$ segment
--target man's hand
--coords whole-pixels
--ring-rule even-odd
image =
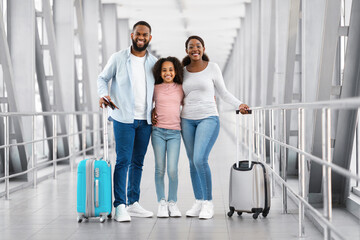
[[[249,106],[245,104],[241,104],[239,107],[240,113],[243,114],[250,114],[250,111],[247,110],[249,110]]]
[[[109,106],[113,109],[117,108],[118,110],[118,108],[112,101],[110,96],[105,96],[101,98],[100,97],[99,104],[101,109],[103,104],[105,105],[105,107]]]
[[[157,123],[157,114],[155,109],[154,107],[151,113],[151,120],[153,126],[154,124],[154,127]]]

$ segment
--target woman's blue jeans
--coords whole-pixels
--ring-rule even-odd
[[[218,136],[220,125],[218,116],[211,116],[204,119],[193,120],[182,118],[181,122],[182,130],[182,135],[190,165],[190,172],[195,198],[198,200],[212,200],[212,190],[211,173],[208,161],[208,157],[213,146]]]
[[[169,181],[168,201],[177,202],[178,176],[178,165],[179,155],[181,140],[180,130],[175,130],[160,128],[153,126],[151,139],[155,157],[155,181],[157,197],[158,201],[165,200],[164,181],[165,170],[167,161],[167,173]]]
[[[136,120],[131,124],[123,123],[113,120],[113,124],[116,147],[116,163],[114,173],[114,195],[115,199],[114,204],[114,208],[121,204],[126,204],[126,196],[127,198],[127,204],[130,205],[139,200],[140,194],[140,184],[144,159],[150,138],[151,132],[151,125],[148,124],[146,120]],[[127,194],[126,193],[126,185],[127,175],[128,179]]]

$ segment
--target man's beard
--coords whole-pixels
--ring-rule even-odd
[[[132,39],[132,45],[134,50],[138,52],[142,52],[142,51],[146,50],[146,49],[148,46],[149,42],[144,42],[144,43],[143,47],[138,47],[136,41]]]

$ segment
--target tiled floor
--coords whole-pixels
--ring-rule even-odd
[[[235,158],[235,148],[234,141],[229,137],[228,131],[222,130],[209,159],[212,171],[213,189],[213,199],[215,207],[215,217],[210,220],[200,220],[196,218],[189,218],[183,217],[179,218],[159,219],[155,217],[146,219],[133,218],[130,223],[118,223],[110,219],[101,225],[96,218],[78,224],[76,220],[76,172],[69,172],[59,175],[57,180],[50,179],[40,183],[36,189],[29,188],[11,194],[11,200],[0,199],[0,239],[134,239],[271,239],[298,239],[297,208],[289,201],[289,214],[281,214],[281,204],[280,195],[273,198],[270,212],[267,218],[260,217],[255,221],[249,213],[239,217],[235,213],[232,218],[228,218],[226,214],[228,210],[228,191],[229,169]],[[151,144],[145,160],[140,203],[146,208],[156,214],[157,208],[154,179],[154,161]],[[178,204],[184,216],[186,210],[190,208],[194,200],[186,155],[182,145],[179,167],[179,181]],[[322,239],[322,235],[310,222],[306,220],[306,239]]]

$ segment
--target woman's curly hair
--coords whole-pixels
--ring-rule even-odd
[[[155,85],[163,83],[163,80],[161,76],[162,64],[167,61],[172,62],[174,66],[175,74],[173,81],[178,84],[182,84],[183,82],[183,68],[179,60],[175,57],[172,57],[170,56],[166,58],[160,58],[155,64],[153,68],[153,73],[155,80]]]

